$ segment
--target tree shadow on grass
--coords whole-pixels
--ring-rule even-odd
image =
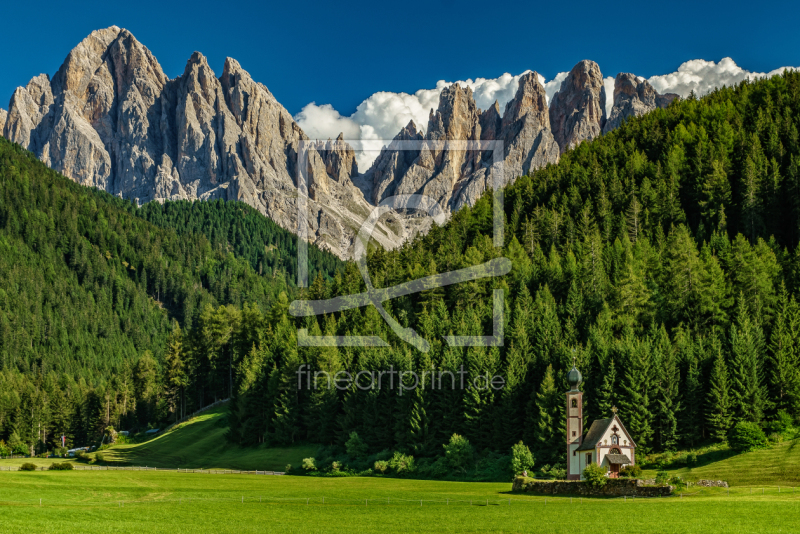
[[[708,452],[697,455],[697,462],[691,465],[685,464],[688,467],[692,469],[706,466],[714,463],[719,462],[740,454],[740,452],[730,449],[726,449],[724,450],[708,451]]]

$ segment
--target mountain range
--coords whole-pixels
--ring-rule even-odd
[[[431,109],[425,133],[413,121],[402,129],[365,172],[359,172],[354,149],[341,135],[336,140],[312,141],[264,85],[257,82],[232,57],[226,60],[220,77],[215,74],[202,54],[194,52],[181,75],[169,80],[153,54],[128,31],[115,26],[93,32],[72,50],[53,78],[41,73],[12,94],[8,111],[0,110],[0,133],[34,153],[44,163],[79,183],[139,202],[187,199],[219,199],[244,201],[292,232],[299,231],[297,172],[299,150],[308,145],[308,200],[305,218],[309,241],[343,258],[351,258],[356,232],[378,204],[398,194],[423,194],[437,201],[447,214],[474,203],[492,182],[491,152],[445,150],[435,141],[504,141],[502,184],[557,161],[563,152],[618,127],[625,119],[668,105],[677,95],[659,95],[647,81],[626,72],[616,76],[613,96],[606,94],[602,73],[594,61],[582,60],[570,71],[548,105],[541,77],[533,71],[521,76],[515,96],[502,110],[497,102],[485,110],[478,109],[471,89],[455,83],[441,92],[437,110]],[[429,218],[390,216],[380,218],[372,237],[384,248],[393,248],[430,227]],[[418,141],[419,150],[396,150],[402,141]],[[606,115],[606,98],[614,98],[611,113]]]

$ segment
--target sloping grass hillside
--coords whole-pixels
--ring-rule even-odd
[[[691,482],[700,479],[726,480],[732,486],[751,486],[758,485],[781,486],[800,486],[800,438],[775,444],[770,448],[735,455],[732,451],[715,451],[702,455],[698,455],[698,463],[691,467],[686,466],[675,469],[666,468],[670,475],[676,474]],[[645,476],[654,477],[656,470],[645,470]]]
[[[118,445],[101,452],[104,461],[109,463],[171,468],[216,468],[250,470],[268,470],[283,471],[288,463],[296,467],[300,465],[304,457],[314,456],[316,445],[305,445],[279,448],[257,447],[238,447],[227,442],[224,436],[226,429],[226,407],[222,406],[210,410],[190,420],[151,440],[140,444]]]

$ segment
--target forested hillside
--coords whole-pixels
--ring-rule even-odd
[[[255,220],[255,211],[247,212],[245,224],[235,220],[242,206],[211,203],[198,209],[187,203],[138,209],[129,202],[78,185],[50,170],[27,152],[0,137],[0,439],[28,449],[35,443],[50,449],[66,433],[70,443],[79,444],[99,435],[108,424],[127,426],[154,424],[174,416],[175,407],[165,400],[162,386],[168,363],[164,361],[167,338],[175,324],[188,329],[208,311],[225,304],[238,311],[247,303],[268,310],[283,292],[289,291],[294,278],[287,272],[288,232],[264,231],[273,224]],[[198,406],[230,394],[230,367],[200,362],[207,373],[192,382],[196,389],[183,405]],[[184,226],[180,235],[167,228],[178,225],[178,216],[203,213],[194,225]],[[328,272],[337,265],[313,246],[309,248],[313,271],[318,257],[328,262]],[[261,247],[260,253],[240,258],[227,247],[246,251],[248,242]],[[261,276],[250,263],[265,262],[268,272]],[[206,228],[222,233],[210,241],[201,232]]]
[[[574,357],[585,378],[586,420],[607,416],[614,404],[643,452],[674,449],[722,439],[735,421],[768,422],[781,410],[799,416],[798,349],[800,318],[796,297],[800,283],[800,145],[800,74],[788,73],[772,79],[721,89],[702,99],[690,98],[631,121],[618,130],[564,154],[559,164],[520,179],[505,191],[506,250],[491,247],[491,200],[487,194],[473,209],[460,210],[449,223],[395,252],[376,251],[369,256],[370,273],[376,288],[480,263],[504,255],[514,261],[513,271],[501,279],[470,282],[392,300],[387,307],[398,321],[417,330],[431,345],[430,353],[419,353],[394,337],[373,307],[299,321],[314,334],[379,334],[390,342],[391,348],[296,348],[294,324],[282,319],[269,341],[256,349],[239,384],[230,436],[239,443],[307,441],[342,445],[354,430],[371,451],[394,449],[420,456],[438,455],[453,432],[465,435],[478,450],[506,450],[520,439],[532,447],[539,463],[563,461],[565,376]],[[297,370],[302,363],[314,370],[446,370],[505,376],[506,386],[500,390],[417,389],[404,395],[385,387],[379,390],[297,390]],[[506,288],[506,336],[503,348],[449,348],[442,335],[491,334],[493,288]],[[359,274],[353,269],[328,284],[319,279],[307,296],[319,298],[364,290]]]
[[[150,202],[137,209],[137,215],[163,228],[169,228],[180,234],[200,234],[206,236],[213,244],[233,253],[237,257],[247,260],[255,271],[274,278],[280,276],[286,277],[286,284],[295,285],[297,277],[297,236],[282,228],[250,206],[240,202],[217,200],[207,201]],[[336,256],[311,245],[308,249],[309,277],[312,281],[320,271],[325,278],[331,278],[338,270],[343,270],[345,263]]]

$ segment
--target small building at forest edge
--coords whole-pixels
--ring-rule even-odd
[[[567,480],[583,480],[583,470],[592,463],[605,467],[610,478],[618,478],[620,470],[624,465],[635,465],[635,443],[618,416],[616,407],[612,407],[612,417],[605,419],[600,419],[593,421],[587,432],[583,434],[583,394],[579,388],[582,381],[582,375],[574,365],[567,376],[570,389],[566,394],[567,410],[566,432],[567,454]]]

